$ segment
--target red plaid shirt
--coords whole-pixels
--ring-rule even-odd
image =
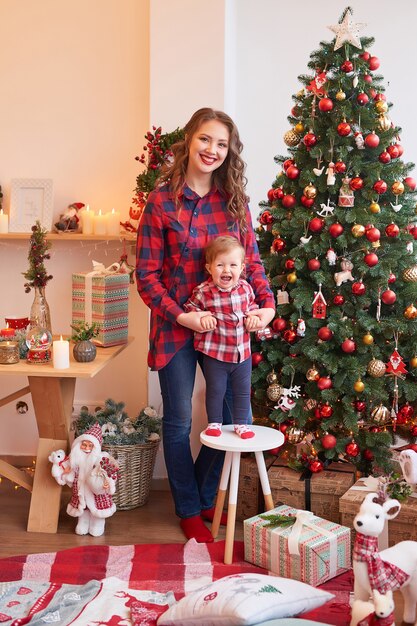
[[[205,279],[204,249],[209,240],[220,235],[235,235],[244,246],[246,259],[246,276],[254,291],[258,305],[262,307],[275,308],[275,302],[262,266],[248,208],[247,213],[248,232],[241,234],[237,223],[227,210],[226,196],[215,188],[202,198],[184,184],[179,211],[175,205],[167,184],[150,193],[138,229],[136,271],[137,287],[141,297],[151,310],[150,339],[148,362],[151,369],[163,368],[194,333],[176,322],[176,318],[183,312],[183,305],[191,295],[194,288]]]
[[[247,281],[242,279],[229,291],[219,289],[211,278],[196,287],[190,299],[185,303],[184,308],[187,312],[192,311],[208,311],[217,319],[217,325],[214,330],[203,333],[195,333],[194,338],[195,349],[221,361],[237,363],[248,359],[251,353],[250,342],[250,335],[245,326],[245,319],[247,312],[258,308],[253,290]]]
[[[353,554],[353,560],[367,563],[368,574],[371,590],[376,589],[381,593],[385,593],[389,590],[395,590],[400,588],[408,579],[409,575],[398,567],[393,564],[382,560],[381,556],[378,550],[378,538],[365,535],[361,533],[356,533]]]

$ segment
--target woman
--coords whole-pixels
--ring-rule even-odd
[[[235,124],[226,113],[208,108],[197,110],[185,126],[185,139],[172,147],[173,159],[163,170],[158,182],[159,186],[150,194],[138,230],[136,275],[139,294],[151,310],[150,343],[148,361],[150,368],[158,371],[163,403],[163,445],[168,477],[181,527],[186,537],[207,543],[214,539],[202,519],[213,520],[214,500],[223,459],[219,453],[203,446],[194,464],[190,449],[191,405],[197,363],[201,357],[193,348],[193,331],[205,332],[201,320],[208,312],[184,312],[182,308],[194,289],[205,277],[204,249],[209,240],[220,235],[236,236],[245,248],[247,280],[254,290],[258,306],[259,328],[264,328],[274,316],[274,300],[260,260],[245,193],[244,164],[240,156],[243,147]],[[223,423],[231,423],[230,411],[226,403]]]

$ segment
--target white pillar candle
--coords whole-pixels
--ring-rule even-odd
[[[87,207],[81,211],[81,227],[82,233],[88,235],[93,234],[94,229],[93,225],[94,219],[94,211],[90,211],[89,204]]]
[[[106,231],[108,235],[113,235],[118,236],[120,233],[120,213],[113,208],[111,212],[106,215],[106,223],[107,231]]]
[[[3,209],[1,209],[0,214],[0,233],[8,233],[8,215],[6,214],[4,214]]]
[[[99,235],[105,235],[106,233],[106,223],[107,225],[106,215],[102,215],[101,211],[100,209],[98,214],[94,216],[94,234]]]
[[[60,340],[53,341],[53,367],[56,369],[65,369],[69,368],[70,364],[69,359],[69,343],[67,340],[63,340],[61,334]]]

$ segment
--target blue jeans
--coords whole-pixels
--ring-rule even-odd
[[[250,358],[238,363],[220,361],[203,353],[203,365],[206,382],[206,409],[209,423],[222,423],[223,417],[223,400],[229,384],[232,393],[233,407],[233,415],[232,413],[233,424],[247,424],[251,422],[251,407],[250,403],[251,381],[252,363]]]
[[[194,463],[191,452],[190,437],[192,418],[192,397],[194,386],[197,362],[200,362],[202,355],[194,350],[192,338],[172,359],[165,367],[158,371],[163,403],[163,448],[169,482],[175,505],[176,514],[181,518],[188,518],[200,514],[201,511],[213,507],[224,458],[224,453],[205,446],[201,447],[200,452]],[[224,399],[223,424],[232,424],[231,394],[229,389]]]

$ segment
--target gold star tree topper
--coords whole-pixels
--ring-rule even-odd
[[[328,28],[336,34],[336,38],[334,50],[338,49],[346,43],[361,49],[361,44],[359,36],[359,32],[367,25],[364,23],[355,23],[352,19],[352,11],[349,6],[345,11],[341,22],[335,25],[328,26]]]

